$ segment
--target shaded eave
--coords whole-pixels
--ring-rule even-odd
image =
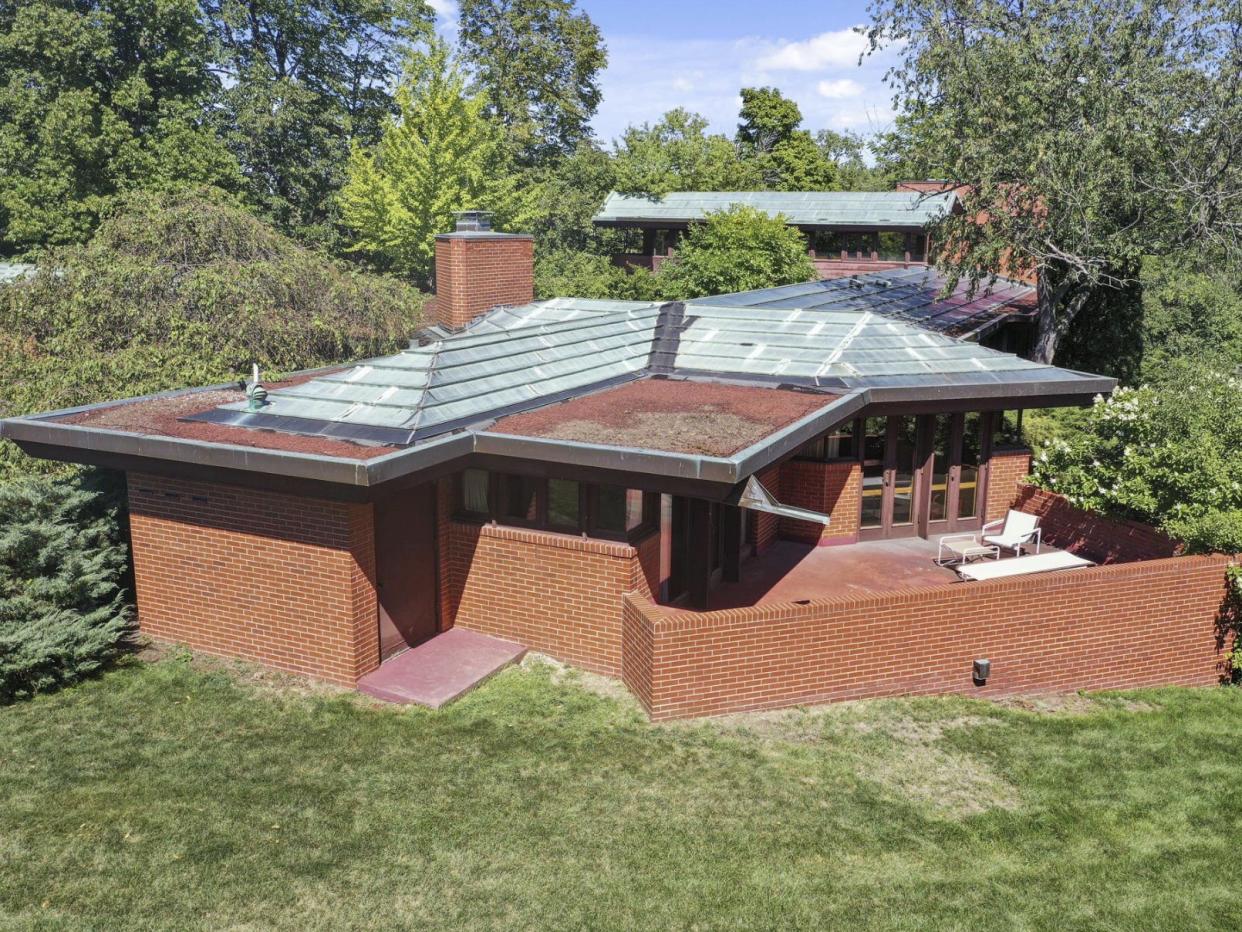
[[[36,457],[132,471],[182,475],[191,478],[277,487],[293,493],[366,501],[381,487],[410,485],[469,465],[522,464],[578,469],[645,487],[717,499],[752,474],[788,456],[814,437],[855,416],[898,412],[927,413],[944,410],[963,410],[982,402],[986,408],[1077,406],[1115,388],[1115,379],[1083,376],[1072,380],[1023,384],[978,384],[911,387],[870,387],[851,390],[727,458],[489,432],[492,421],[367,459],[277,450],[71,424],[61,420],[74,414],[142,400],[235,387],[232,383],[0,420],[0,434]]]
[[[788,220],[786,225],[806,231],[867,232],[883,231],[919,233],[925,233],[927,228],[925,224],[915,222],[901,223],[890,221],[878,221],[862,223],[840,222],[823,222],[813,223]],[[647,228],[663,230],[685,230],[705,222],[705,218],[660,218],[628,217],[626,218],[593,218],[592,224],[599,227],[622,228]]]

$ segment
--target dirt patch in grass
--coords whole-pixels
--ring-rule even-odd
[[[1156,707],[1146,702],[1106,694],[1093,696],[1080,693],[1062,693],[1056,694],[1002,697],[991,701],[1002,707],[1040,714],[1079,716],[1095,714],[1107,707],[1137,713],[1154,711]]]
[[[546,655],[528,651],[518,666],[527,671],[548,670],[553,684],[575,686],[593,694],[628,706],[633,710],[641,712],[641,707],[637,700],[620,679],[590,672],[568,665]]]
[[[960,819],[995,809],[1015,809],[1021,802],[1016,788],[995,772],[986,759],[958,750],[943,741],[949,732],[1001,726],[1001,719],[972,714],[955,714],[936,718],[903,700],[870,700],[804,708],[736,714],[713,719],[701,726],[769,744],[801,746],[845,756],[853,762],[856,778],[879,785],[885,792],[933,810],[941,818]]]
[[[249,689],[258,694],[274,698],[298,699],[316,696],[335,697],[357,697],[361,700],[399,709],[391,703],[381,703],[346,687],[302,675],[277,670],[246,661],[197,653],[183,646],[148,641],[140,644],[134,654],[138,660],[149,663],[181,663],[200,673],[225,675],[238,685]]]

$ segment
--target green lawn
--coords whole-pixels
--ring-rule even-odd
[[[653,726],[625,698],[609,698],[545,664],[509,670],[442,713],[379,707],[352,696],[274,685],[261,678],[180,658],[147,665],[135,661],[79,688],[0,709],[0,928],[344,929],[349,928],[802,928],[1173,929],[1242,926],[1236,869],[1242,798],[1242,690],[1165,690],[1069,700],[1049,711],[951,698],[861,703],[692,724]]]

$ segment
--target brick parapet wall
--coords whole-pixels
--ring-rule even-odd
[[[521,305],[533,302],[533,241],[531,237],[514,235],[468,236],[458,234],[437,236],[435,248],[436,296],[428,313],[433,314],[436,322],[451,329],[459,329],[496,305]]]
[[[794,459],[781,465],[781,501],[786,504],[830,515],[831,523],[827,526],[785,518],[779,520],[779,534],[782,538],[814,544],[836,544],[856,542],[858,538],[861,502],[862,476],[861,465],[851,461],[823,462]]]
[[[1043,540],[1059,548],[1070,550],[1100,563],[1121,563],[1157,559],[1176,555],[1182,550],[1180,543],[1157,529],[1139,522],[1110,518],[1085,511],[1069,503],[1063,496],[1031,485],[1019,485],[1012,507],[1018,510],[1039,516]]]
[[[622,594],[632,591],[651,598],[650,580],[659,578],[659,537],[653,533],[635,546],[542,531],[450,521],[447,551],[442,551],[441,570],[448,582],[453,624],[499,637],[594,671],[615,675],[621,672],[621,634]]]
[[[1011,507],[1019,488],[1025,485],[1025,481],[1030,472],[1031,453],[1028,449],[995,451],[989,460],[984,517],[985,522],[1003,518]]]
[[[989,696],[1069,690],[1212,684],[1221,677],[1224,645],[1218,641],[1217,616],[1226,593],[1225,570],[1230,558],[1212,555],[1097,567],[1063,573],[899,591],[892,593],[698,613],[669,610],[638,594],[626,595],[623,619],[624,680],[657,720],[836,700],[898,695],[959,692]],[[972,684],[971,664],[978,657],[992,660],[992,675],[983,687]]]
[[[154,639],[182,644],[205,653],[244,659],[350,686],[379,664],[373,516],[371,505],[342,503],[215,484],[129,473],[128,477],[132,546],[140,631]]]

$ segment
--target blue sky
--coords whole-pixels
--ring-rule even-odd
[[[593,124],[597,137],[609,143],[628,125],[654,121],[671,108],[681,105],[704,115],[718,132],[734,132],[741,86],[774,85],[799,103],[806,128],[850,129],[870,134],[891,124],[890,93],[881,80],[890,60],[886,54],[867,59],[861,67],[856,63],[865,42],[851,28],[866,21],[865,3],[795,3],[788,0],[713,0],[579,0],[579,4],[600,27],[609,55],[609,66],[600,79],[604,97]],[[457,13],[454,0],[432,0],[446,29]]]

